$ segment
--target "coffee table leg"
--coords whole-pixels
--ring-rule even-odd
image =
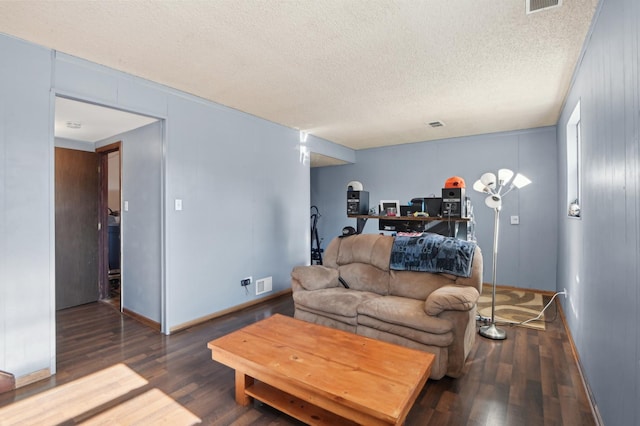
[[[247,387],[253,384],[254,380],[252,377],[246,375],[242,372],[235,370],[235,397],[236,401],[239,405],[246,406],[251,403],[252,398],[245,394],[245,390]]]

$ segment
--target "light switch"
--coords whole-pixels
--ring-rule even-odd
[[[177,211],[181,211],[182,209],[182,200],[180,199],[175,199],[175,210]]]
[[[515,215],[512,215],[510,218],[510,223],[513,225],[519,225],[519,216]]]
[[[129,205],[128,201],[124,201],[124,211],[128,211],[129,209]]]

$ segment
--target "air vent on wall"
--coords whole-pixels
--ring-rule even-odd
[[[562,0],[526,0],[526,13],[529,14],[540,11],[548,9],[557,7],[562,5]]]
[[[256,281],[256,295],[272,291],[272,277],[265,277],[267,278],[263,278]]]

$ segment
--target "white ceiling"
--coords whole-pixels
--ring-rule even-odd
[[[55,136],[73,140],[94,143],[115,135],[129,131],[157,121],[157,119],[81,102],[57,97],[55,107]],[[71,128],[68,123],[78,123],[81,128]]]
[[[356,149],[552,125],[556,122],[598,0],[564,0],[560,7],[525,15],[525,0],[330,0],[90,1],[0,1],[0,32],[155,81],[323,138]],[[440,120],[447,126],[434,129],[424,123]]]

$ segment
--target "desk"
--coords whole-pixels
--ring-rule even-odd
[[[356,229],[357,233],[361,233],[368,219],[373,219],[382,221],[395,222],[406,223],[419,222],[424,225],[424,231],[428,231],[429,224],[442,223],[454,223],[454,228],[451,236],[467,240],[467,231],[466,226],[471,220],[470,218],[448,217],[439,217],[389,216],[367,215],[348,215],[349,218],[355,218],[357,221],[357,225]],[[460,223],[465,224],[464,235],[458,235],[460,231],[459,226]],[[396,231],[396,229],[383,229],[381,230]]]

